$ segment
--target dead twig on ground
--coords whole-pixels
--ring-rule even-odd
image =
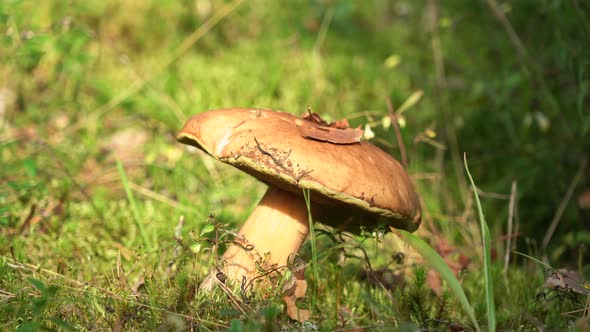
[[[386,98],[387,107],[390,119],[395,131],[396,137],[400,151],[401,157],[402,165],[407,171],[408,167],[408,164],[406,151],[397,119],[392,102],[391,103],[391,98]]]
[[[545,252],[552,237],[561,219],[561,217],[571,198],[575,189],[581,180],[587,165],[588,159],[584,158],[580,163],[577,171],[569,185],[565,195],[564,196],[557,209],[549,227],[547,230],[542,243],[542,251]]]
[[[508,227],[507,234],[511,236],[513,228],[513,223],[517,201],[517,182],[512,180],[510,197],[509,204]],[[512,237],[510,236],[507,238],[506,245],[504,261],[504,274],[506,275],[508,268],[510,260],[510,254],[512,250]]]

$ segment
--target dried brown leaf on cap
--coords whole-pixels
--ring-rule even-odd
[[[309,111],[302,116],[303,121],[298,121],[297,124],[302,137],[336,144],[352,144],[359,143],[364,132],[359,128],[351,128],[347,120],[345,119],[330,123],[326,122],[319,114]]]

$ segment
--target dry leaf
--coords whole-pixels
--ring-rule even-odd
[[[329,125],[318,113],[312,112],[309,109],[308,112],[302,115],[302,117],[303,119],[314,123],[321,126],[329,126]]]
[[[328,125],[330,127],[332,127],[338,129],[346,129],[350,128],[350,126],[347,119],[341,119],[343,120],[338,120]]]
[[[292,296],[288,296],[283,298],[287,306],[287,307],[286,311],[290,318],[299,322],[304,322],[309,320],[311,316],[311,312],[309,310],[305,310],[297,308],[296,305],[295,300]]]
[[[297,308],[296,303],[296,299],[305,297],[307,286],[307,282],[304,280],[305,264],[300,261],[298,265],[296,261],[293,267],[291,270],[292,273],[290,278],[283,287],[283,299],[287,305],[286,311],[290,318],[299,322],[304,322],[309,320],[311,315],[311,311]]]
[[[359,143],[364,132],[359,128],[351,128],[347,120],[345,119],[330,123],[324,120],[319,114],[309,111],[301,117],[304,121],[298,121],[296,122],[302,137],[335,144],[352,144]]]
[[[310,126],[304,125],[298,127],[302,137],[331,143],[336,144],[352,144],[359,143],[363,134],[362,130],[358,128],[352,129],[339,129],[330,127],[318,126]]]
[[[581,277],[577,272],[565,269],[559,269],[550,275],[543,286],[554,289],[555,288],[568,289],[572,291],[580,294],[587,295],[590,291],[590,289],[586,289],[585,287],[590,287],[590,285],[584,284]]]
[[[287,293],[283,298],[286,304],[287,308],[287,313],[291,319],[295,320],[299,322],[304,322],[310,319],[311,313],[309,310],[305,310],[297,308],[296,304],[296,300],[305,296],[307,285],[306,281],[292,278],[292,282],[292,286],[288,288]],[[291,284],[289,281],[288,284]]]

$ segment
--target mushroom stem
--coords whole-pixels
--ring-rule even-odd
[[[282,267],[286,265],[289,257],[292,253],[297,252],[309,232],[308,214],[305,202],[301,196],[275,188],[270,187],[261,201],[249,217],[234,240],[221,258],[221,270],[230,282],[241,281],[244,275],[249,281],[257,275],[256,263],[265,268]],[[213,282],[210,278],[215,278],[215,272],[202,283],[201,288],[210,288]]]

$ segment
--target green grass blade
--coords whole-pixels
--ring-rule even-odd
[[[316,291],[319,280],[319,273],[317,261],[317,253],[316,240],[313,219],[311,213],[310,190],[303,189],[303,193],[306,206],[308,213],[309,230],[310,234],[310,239],[312,258],[312,270],[314,277],[316,287],[313,288],[312,304],[311,308],[314,308],[314,304]]]
[[[477,193],[477,189],[473,179],[469,171],[466,158],[464,154],[464,165],[472,187],[474,193],[480,225],[483,249],[484,267],[485,286],[488,326],[488,330],[495,332],[496,330],[496,323],[495,308],[493,290],[491,254],[491,242],[488,225],[485,220],[479,197]]]
[[[476,319],[473,308],[470,304],[458,280],[443,258],[430,246],[424,241],[418,237],[406,231],[402,230],[392,229],[392,232],[398,236],[404,241],[409,244],[420,253],[430,267],[436,270],[447,283],[450,288],[454,292],[463,308],[477,331],[481,331]]]
[[[539,264],[543,265],[546,269],[554,270],[555,269],[551,266],[539,260],[538,259],[523,253],[516,251],[511,251],[514,253],[522,256],[534,261]]]
[[[121,162],[117,159],[116,164],[117,162],[117,168],[119,172],[129,203],[131,207],[134,219],[142,237],[144,245],[147,250],[151,251],[152,247],[148,237],[143,226],[142,219],[140,216],[139,210],[137,206],[132,192],[130,188],[128,179],[127,178],[123,167]]]

